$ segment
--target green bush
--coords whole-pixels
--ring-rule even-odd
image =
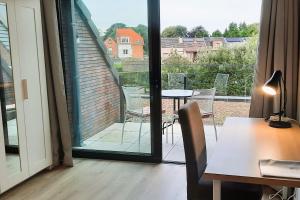
[[[162,89],[168,89],[167,83],[168,79],[167,73],[186,73],[187,77],[187,89],[200,89],[213,88],[215,79],[217,73],[222,73],[229,74],[228,86],[227,90],[227,94],[231,96],[247,96],[251,95],[251,91],[253,82],[253,75],[254,73],[253,66],[207,66],[191,65],[189,66],[184,66],[177,68],[162,66]],[[149,88],[149,72],[120,72],[120,78],[122,85],[133,86],[141,86]]]
[[[214,83],[217,73],[229,74],[229,77],[227,89],[227,94],[231,96],[250,96],[253,82],[253,75],[254,73],[253,66],[205,66],[193,65],[195,66],[184,67],[180,67],[180,71],[174,69],[170,67],[163,66],[162,81],[162,88],[167,90],[167,73],[186,73],[187,77],[187,89],[206,89],[214,87]]]

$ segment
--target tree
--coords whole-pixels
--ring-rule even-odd
[[[148,27],[144,25],[140,24],[138,26],[133,28],[136,32],[142,36],[144,40],[144,48],[145,54],[148,54],[149,47],[148,42]]]
[[[116,33],[116,29],[120,28],[124,28],[127,26],[123,23],[116,23],[112,25],[106,30],[104,37],[104,39],[105,41],[108,37],[115,38]]]
[[[228,29],[225,29],[225,31],[223,35],[225,37],[240,37],[240,31],[238,26],[237,23],[232,22],[231,24],[230,22]]]
[[[201,26],[198,26],[194,28],[190,31],[188,32],[188,36],[192,38],[198,38],[205,37],[209,37],[209,33],[208,32],[204,27],[200,25]]]
[[[180,70],[184,70],[184,67],[187,67],[191,65],[191,62],[186,58],[177,53],[176,49],[175,51],[172,51],[168,57],[162,61],[164,67],[169,67],[174,69],[175,71],[173,72],[183,72]],[[178,70],[180,71],[177,71]]]
[[[248,25],[244,22],[237,25],[237,23],[232,23],[234,22],[230,23],[227,29],[226,29],[224,33],[224,37],[253,37],[257,35],[258,35],[259,31],[259,24],[257,23],[252,24]]]
[[[197,63],[202,66],[223,66],[221,65],[237,66],[241,67],[242,66],[254,66],[256,62],[257,58],[257,46],[258,36],[254,37],[248,38],[246,43],[244,44],[231,47],[223,47],[216,51],[210,51],[199,54],[196,60]]]
[[[221,31],[219,30],[217,30],[212,33],[212,37],[223,37],[223,35]]]
[[[161,37],[167,38],[180,37],[186,37],[187,35],[187,28],[183,26],[179,25],[175,26],[170,26],[164,29],[161,35]]]

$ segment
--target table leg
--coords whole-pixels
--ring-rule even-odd
[[[187,102],[187,98],[184,98],[184,104],[188,103]]]
[[[180,98],[178,98],[178,107],[177,111],[179,111],[180,107]]]
[[[221,181],[217,180],[213,180],[213,200],[221,200]]]

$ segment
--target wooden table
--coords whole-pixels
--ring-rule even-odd
[[[300,187],[300,180],[298,179],[274,178],[261,176],[259,166],[259,160],[264,159],[289,160],[300,161],[300,127],[294,123],[292,128],[286,129],[282,129],[269,127],[267,122],[263,119],[237,118],[227,118],[223,127],[221,130],[219,139],[211,159],[208,160],[208,165],[204,174],[205,179],[213,180],[213,190],[214,200],[221,200],[221,182],[225,181],[247,183],[267,185],[275,185],[293,187]]]

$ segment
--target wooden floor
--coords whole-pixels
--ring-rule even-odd
[[[150,164],[126,162],[97,160],[75,159],[75,167],[64,169],[62,168],[51,171],[43,172],[2,195],[0,198],[2,200],[149,200],[182,200],[186,199],[186,182],[185,165],[163,164]]]

